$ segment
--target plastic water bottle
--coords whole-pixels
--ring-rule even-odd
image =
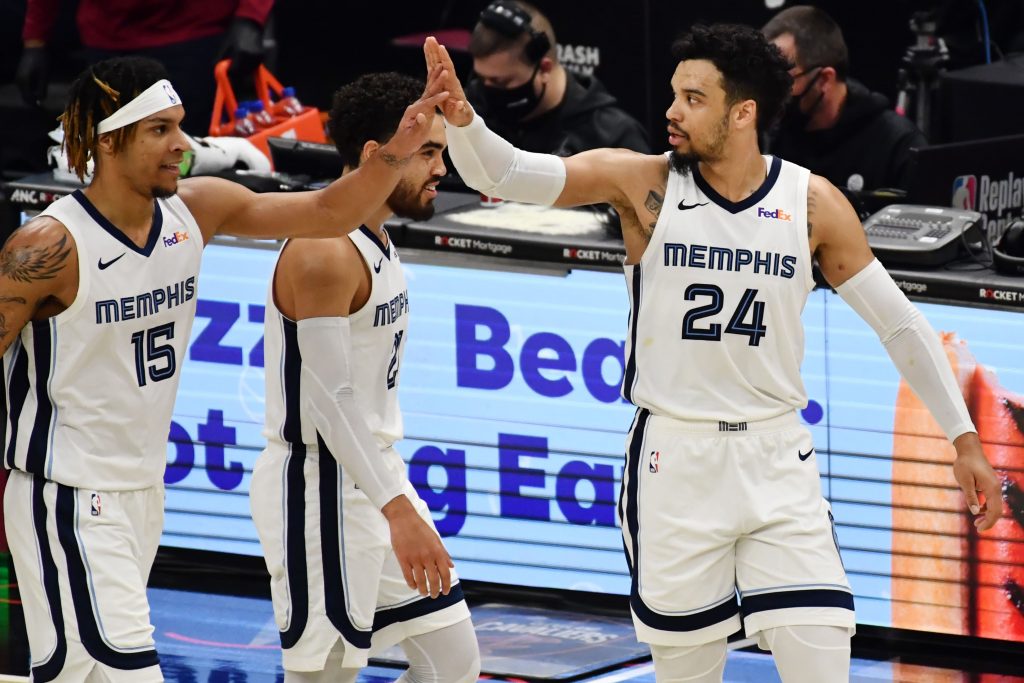
[[[246,137],[253,135],[256,131],[255,127],[252,121],[249,117],[249,112],[247,108],[243,106],[239,106],[234,113],[235,124],[234,122],[233,136]]]
[[[256,100],[248,103],[249,116],[257,130],[268,128],[273,126],[277,123],[274,118],[266,109],[262,100]]]
[[[282,88],[282,99],[273,105],[275,114],[286,116],[296,116],[302,113],[304,108],[295,95],[295,88],[290,86]]]

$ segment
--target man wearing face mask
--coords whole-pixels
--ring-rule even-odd
[[[847,47],[839,27],[823,10],[810,6],[793,6],[777,14],[762,29],[763,34],[781,50],[794,66],[789,73],[793,76],[792,97],[782,121],[770,144],[770,151],[827,178],[837,187],[855,192],[889,188],[906,189],[909,179],[910,148],[926,146],[926,138],[912,121],[895,113],[884,96],[847,77],[849,63]]]
[[[472,34],[469,50],[472,55],[476,78],[467,89],[467,97],[475,111],[486,117],[491,127],[514,144],[529,151],[568,156],[586,150],[604,147],[625,148],[644,153],[650,152],[647,136],[641,124],[618,106],[617,101],[594,76],[580,76],[567,71],[558,61],[554,32],[548,19],[533,6],[511,0],[495,0],[482,12]]]

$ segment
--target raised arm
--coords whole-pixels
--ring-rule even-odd
[[[73,237],[61,223],[49,217],[41,217],[31,221],[14,232],[0,250],[0,354],[5,353],[25,326],[40,312],[56,314],[71,305],[77,293],[78,267]]]
[[[977,528],[983,532],[995,525],[1003,511],[1001,483],[985,457],[979,438],[938,336],[921,313],[907,298],[872,254],[859,219],[845,197],[825,179],[812,175],[808,190],[808,222],[811,240],[822,273],[839,294],[877,333],[892,361],[911,388],[923,401],[956,450],[957,456],[953,467],[955,479],[963,491]],[[979,501],[978,492],[984,497],[984,502]]]
[[[300,240],[289,243],[279,263],[274,282],[275,294],[284,311],[297,321],[297,339],[302,359],[302,409],[312,420],[338,462],[388,521],[396,556],[409,586],[433,597],[450,591],[452,562],[439,538],[420,516],[404,493],[405,480],[387,467],[381,458],[376,441],[355,399],[350,362],[352,351],[348,316],[365,268],[359,253],[348,239],[315,241]]]
[[[357,228],[384,203],[399,181],[402,167],[427,139],[436,109],[449,95],[440,88],[444,81],[442,70],[438,69],[431,74],[422,98],[408,107],[392,138],[358,168],[318,191],[287,193],[255,193],[235,183],[221,179],[198,177],[179,182],[179,193],[200,225],[207,243],[216,233],[259,238],[320,237],[338,236]]]
[[[424,50],[428,71],[444,73],[444,88],[450,95],[441,107],[445,117],[450,156],[463,180],[471,187],[487,195],[527,203],[566,207],[598,203],[627,204],[627,190],[624,186],[632,175],[630,165],[640,166],[649,157],[624,149],[600,149],[588,151],[566,158],[520,150],[490,130],[479,116],[470,107],[446,49],[431,37],[425,41]]]

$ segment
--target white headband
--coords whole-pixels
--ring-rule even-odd
[[[137,122],[162,110],[181,104],[181,100],[168,80],[162,79],[153,84],[128,103],[97,124],[97,134],[103,134]]]

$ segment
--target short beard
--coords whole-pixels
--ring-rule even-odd
[[[171,189],[167,189],[160,187],[155,187],[151,188],[151,194],[154,199],[167,199],[177,194],[177,184]]]
[[[672,151],[670,155],[670,164],[672,169],[684,177],[688,176],[699,162],[711,163],[721,159],[728,137],[728,115],[720,120],[714,137],[704,152],[697,151],[691,144],[691,150],[686,153]]]
[[[424,186],[414,187],[410,182],[402,181],[395,188],[386,201],[387,206],[397,217],[420,221],[428,220],[433,217],[435,210],[434,201],[423,203],[419,199]]]
[[[670,155],[670,165],[673,171],[679,174],[684,178],[689,176],[696,165],[701,159],[700,155],[693,152],[685,153],[681,153],[673,150]]]

